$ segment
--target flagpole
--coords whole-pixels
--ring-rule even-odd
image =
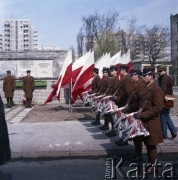
[[[69,90],[69,112],[72,112],[71,97],[72,99],[72,77],[71,80],[69,87],[70,85]]]

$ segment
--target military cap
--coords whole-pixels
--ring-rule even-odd
[[[117,71],[117,66],[115,65],[111,65],[109,69],[111,70],[109,71]]]
[[[99,69],[97,68],[93,68],[92,72],[93,71],[95,73],[99,73]]]
[[[25,71],[28,73],[31,73],[31,71],[29,70]]]
[[[146,67],[143,69],[142,76],[145,76],[151,74],[151,73],[154,74],[155,70],[154,72],[154,68],[150,67]]]
[[[5,71],[8,73],[6,74],[11,74],[11,71],[9,70]]]
[[[102,73],[103,72],[108,72],[109,74],[109,68],[107,67],[103,67]]]
[[[118,69],[123,70],[127,70],[128,68],[126,64],[120,64],[120,68]]]
[[[157,69],[158,72],[165,71],[166,71],[166,66],[158,66]]]
[[[130,76],[136,75],[140,75],[141,73],[140,69],[138,68],[132,68],[130,71]]]

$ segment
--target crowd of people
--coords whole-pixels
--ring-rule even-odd
[[[91,124],[99,126],[101,114],[103,117],[105,124],[98,128],[102,130],[110,130],[110,131],[105,134],[109,137],[111,137],[119,135],[118,141],[115,142],[119,146],[123,146],[128,144],[128,140],[132,139],[135,147],[135,152],[134,156],[130,158],[130,162],[142,162],[142,145],[144,141],[145,147],[146,145],[148,161],[151,165],[147,170],[149,173],[153,172],[155,167],[154,165],[157,159],[157,145],[167,138],[167,127],[168,127],[174,139],[177,135],[177,131],[169,115],[170,109],[169,107],[165,107],[165,95],[173,95],[172,85],[173,86],[171,78],[166,74],[166,67],[162,66],[158,67],[157,70],[158,78],[156,78],[155,68],[149,67],[145,67],[142,72],[138,67],[132,67],[129,74],[127,64],[121,64],[119,69],[115,66],[110,66],[110,68],[104,67],[103,70],[103,78],[98,77],[99,69],[95,68],[93,70],[93,76],[94,76],[91,90],[82,94],[84,102],[86,105],[90,104],[96,114],[96,120]],[[140,127],[146,129],[148,133],[138,134],[137,133],[131,138],[125,136],[125,132],[122,124],[125,123],[125,129],[128,124],[129,114],[135,127],[126,132],[131,134],[134,128],[135,132],[140,131]],[[142,124],[144,126],[140,126],[138,131],[138,124]],[[111,129],[109,127],[109,122],[111,125]],[[117,126],[121,126],[118,129]]]

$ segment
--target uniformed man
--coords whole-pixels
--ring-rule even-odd
[[[122,107],[125,106],[129,95],[132,92],[133,88],[133,83],[128,73],[128,68],[126,64],[121,64],[120,67],[120,74],[122,78],[122,79],[116,90],[112,95],[114,96],[110,97],[110,100],[114,101],[118,107]],[[110,137],[117,135],[116,134],[115,130],[113,128],[112,131],[107,134]],[[120,145],[128,144],[126,143],[123,144],[123,142],[120,141],[116,142],[118,146],[120,142],[122,144]]]
[[[157,146],[158,144],[163,142],[163,138],[160,119],[159,114],[163,108],[164,104],[164,95],[162,90],[157,84],[154,79],[155,78],[154,69],[150,67],[148,67],[143,69],[143,71],[142,75],[146,85],[144,89],[139,89],[138,95],[138,99],[140,99],[139,104],[140,102],[140,109],[142,109],[142,111],[134,114],[133,116],[135,119],[139,119],[145,123],[147,127],[150,134],[148,137],[141,137],[135,144],[134,142],[136,155],[139,158],[143,157],[142,156],[142,140],[146,146],[147,149],[148,163],[150,163],[150,167],[146,169],[147,174],[148,173],[152,173],[155,169],[155,165],[154,167],[157,157]]]
[[[11,108],[13,104],[13,99],[15,88],[15,78],[11,75],[11,71],[9,70],[7,71],[7,75],[4,79],[3,84],[3,90],[5,94],[5,96],[7,100],[7,108]]]
[[[89,94],[93,94],[97,92],[97,90],[98,92],[101,85],[101,79],[99,75],[98,76],[99,70],[98,68],[93,68],[93,69],[92,72],[93,70],[93,75],[94,77],[91,84],[91,90],[87,93]]]
[[[99,90],[98,92],[97,90],[96,97],[100,95],[104,94],[107,88],[107,83],[110,78],[110,73],[109,68],[105,67],[103,67],[102,73],[103,71],[103,76],[101,80],[101,84]],[[98,112],[96,116],[96,119],[93,123],[92,121],[92,125],[99,125],[100,123],[100,112]]]
[[[25,71],[27,72],[27,77],[26,75],[23,79],[23,89],[25,93],[26,103],[26,108],[29,108],[27,107],[31,108],[32,106],[32,102],[34,87],[34,78],[35,77],[31,76],[31,71],[29,70]]]
[[[118,87],[120,83],[119,77],[117,75],[117,66],[113,65],[110,66],[110,71],[111,77],[108,82],[108,88],[106,89],[105,96],[110,96],[114,94]],[[104,121],[105,121],[103,126],[99,128],[102,130],[109,130],[109,122],[111,123],[112,129],[111,127],[111,132],[113,131],[114,122],[112,118],[111,114],[107,113],[109,114],[105,114],[104,117]],[[110,133],[109,131],[108,133],[106,133],[107,136],[109,132]]]

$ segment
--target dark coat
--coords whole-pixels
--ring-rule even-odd
[[[164,74],[164,75],[159,77],[158,80],[158,84],[162,89],[165,95],[172,95],[173,93],[173,88],[172,90],[173,82],[171,78],[171,77],[166,74]]]
[[[134,89],[134,88],[132,80],[128,74],[124,76],[123,77],[120,83],[120,87],[115,95],[116,97],[116,103],[118,107],[121,107],[126,105],[129,95]]]
[[[138,94],[140,90],[140,89],[144,89],[146,86],[146,85],[142,78],[139,78],[138,80],[133,83],[133,89],[131,93],[130,93],[128,98],[127,100],[127,104],[128,108],[127,106],[128,110],[127,108],[128,113],[135,112],[139,110],[139,102],[140,100]]]
[[[155,83],[157,82],[154,82],[148,86],[146,86],[146,88],[140,90],[138,94],[139,94],[140,102],[140,107],[142,107],[144,102],[145,102],[145,99],[147,99],[147,102],[143,109],[141,113],[141,120],[146,123],[148,130],[150,133],[150,137],[149,135],[146,139],[146,144],[151,145],[156,145],[159,143],[163,142],[163,138],[161,124],[159,114],[163,108],[164,104],[164,95],[162,89]]]
[[[4,78],[3,85],[3,90],[5,94],[5,97],[13,97],[13,94],[15,90],[15,78],[13,76],[9,75],[8,75]]]
[[[28,98],[32,98],[33,97],[34,85],[34,78],[31,76],[25,76],[23,79],[23,89],[25,93],[25,97]]]
[[[95,92],[99,91],[99,89],[101,86],[102,81],[100,77],[98,76],[100,75],[96,75],[93,79],[93,80],[91,84],[92,87],[91,88],[90,94],[97,93]]]
[[[7,162],[11,159],[11,152],[9,144],[9,140],[8,133],[7,125],[5,119],[4,105],[2,101],[1,96],[0,97],[0,164],[3,164]]]
[[[117,75],[114,75],[116,76],[111,77],[109,81],[108,82],[108,87],[106,95],[109,96],[107,95],[112,95],[116,92],[121,81],[119,79]]]
[[[103,77],[101,81],[101,85],[98,92],[97,92],[96,96],[102,95],[105,94],[106,91],[108,87],[110,81],[110,77],[109,76],[107,77]]]

